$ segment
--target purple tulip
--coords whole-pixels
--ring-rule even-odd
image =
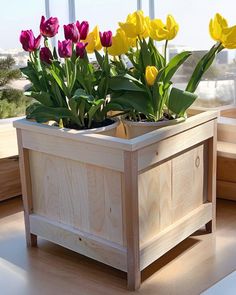
[[[51,59],[52,61],[53,57],[51,52],[49,48],[48,47],[44,47],[40,49],[40,60],[48,64],[51,64],[52,63]]]
[[[85,49],[88,44],[89,43],[78,42],[76,45],[76,56],[81,58],[85,58],[84,57],[86,51]]]
[[[45,37],[54,37],[58,32],[59,27],[59,23],[58,18],[54,17],[51,17],[47,20],[46,21],[44,16],[42,16],[40,26],[40,30],[41,34]]]
[[[58,52],[60,57],[63,58],[68,58],[72,56],[72,41],[70,40],[65,40],[63,41],[58,41]]]
[[[112,45],[112,32],[110,31],[106,31],[108,32],[98,33],[100,34],[100,38],[102,46],[105,47],[111,47]]]
[[[64,25],[64,32],[65,38],[66,40],[70,40],[74,43],[77,43],[79,41],[80,37],[80,36],[79,32],[75,24],[67,24],[69,25]]]
[[[35,38],[33,33],[32,30],[27,30],[23,31],[22,29],[20,37],[20,41],[24,50],[30,52],[34,51],[39,48],[41,39],[41,35],[40,35],[36,38]]]
[[[80,40],[85,40],[87,37],[89,30],[89,23],[86,21],[81,22],[81,24],[78,20],[76,23],[76,25],[78,30],[80,34]]]

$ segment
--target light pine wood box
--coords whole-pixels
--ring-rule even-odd
[[[21,176],[25,214],[26,237],[28,246],[36,246],[38,236],[126,272],[128,279],[128,289],[133,290],[139,288],[141,279],[140,274],[142,270],[205,224],[208,231],[212,232],[215,227],[216,152],[216,134],[217,112],[209,111],[190,117],[184,123],[154,131],[130,140],[95,134],[81,134],[74,130],[61,130],[57,128],[23,120],[13,123],[17,130],[20,159]]]
[[[3,119],[4,120],[0,120],[0,201],[1,201],[17,196],[21,195],[21,189],[19,169],[18,154],[17,142],[16,131],[14,127],[13,129],[12,121]]]

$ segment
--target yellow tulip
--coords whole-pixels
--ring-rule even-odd
[[[148,23],[149,25],[149,18],[144,16],[144,15],[143,11],[140,10],[128,15],[125,23],[119,22],[121,29],[123,29],[126,34],[127,37],[130,38],[135,38],[139,36],[141,38],[145,38],[149,36]]]
[[[223,46],[228,49],[236,49],[236,26],[234,26],[232,27],[226,28],[223,30],[222,37],[221,41]]]
[[[150,37],[155,40],[159,41],[166,40],[171,40],[175,38],[177,34],[179,29],[179,25],[176,22],[173,16],[169,15],[167,17],[166,24],[163,23],[161,19],[155,19],[150,21]]]
[[[129,46],[127,38],[125,33],[122,29],[118,29],[115,36],[112,37],[112,46],[108,48],[108,53],[113,56],[119,56],[119,55],[127,53]]]
[[[153,86],[155,82],[156,78],[158,74],[158,69],[154,66],[147,66],[145,72],[145,77],[146,81],[149,86]]]
[[[226,19],[222,17],[219,13],[217,13],[214,18],[210,20],[209,29],[210,34],[213,39],[218,42],[222,42],[223,30],[227,28],[228,28],[228,24]]]
[[[84,40],[85,44],[87,42],[88,44],[86,48],[86,50],[88,53],[92,53],[96,50],[98,51],[102,49],[102,47],[100,39],[99,30],[98,26],[95,26],[95,27],[92,32],[89,33],[85,41]]]

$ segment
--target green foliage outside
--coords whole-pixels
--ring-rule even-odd
[[[21,74],[20,70],[12,68],[15,63],[14,59],[9,55],[6,59],[0,59],[0,119],[8,118],[12,117],[23,116],[25,113],[26,108],[30,103],[31,99],[24,96],[23,91],[17,90],[5,86],[12,80],[21,78]]]

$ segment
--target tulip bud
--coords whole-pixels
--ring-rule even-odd
[[[108,48],[106,47],[111,47],[112,45],[112,32],[110,31],[106,31],[108,32],[99,33],[102,46]]]
[[[40,49],[40,59],[43,63],[44,62],[48,64],[51,64],[52,63],[51,61],[53,58],[52,54],[49,48],[48,47],[44,47]]]
[[[84,58],[85,52],[86,50],[85,49],[88,44],[89,43],[78,42],[76,45],[76,56],[82,58]]]
[[[89,30],[89,23],[87,21],[83,21],[81,24],[78,20],[76,23],[76,25],[78,30],[80,34],[80,40],[85,40],[87,37]]]
[[[36,38],[35,38],[33,33],[32,30],[27,30],[23,31],[22,29],[20,37],[20,41],[24,50],[30,52],[34,51],[39,48],[41,39],[41,35],[40,35]]]
[[[65,40],[63,41],[58,41],[58,52],[60,57],[63,58],[68,58],[72,56],[72,41],[70,40]]]
[[[145,72],[145,77],[146,81],[149,86],[153,86],[155,82],[156,78],[158,74],[158,69],[154,66],[147,66]]]
[[[47,20],[46,21],[44,16],[42,16],[40,26],[40,30],[41,34],[45,37],[53,37],[58,33],[59,25],[58,18],[51,17]]]
[[[77,43],[79,41],[80,37],[80,36],[79,32],[75,24],[67,24],[69,25],[64,25],[64,32],[65,38],[66,40],[70,40],[74,43]]]

